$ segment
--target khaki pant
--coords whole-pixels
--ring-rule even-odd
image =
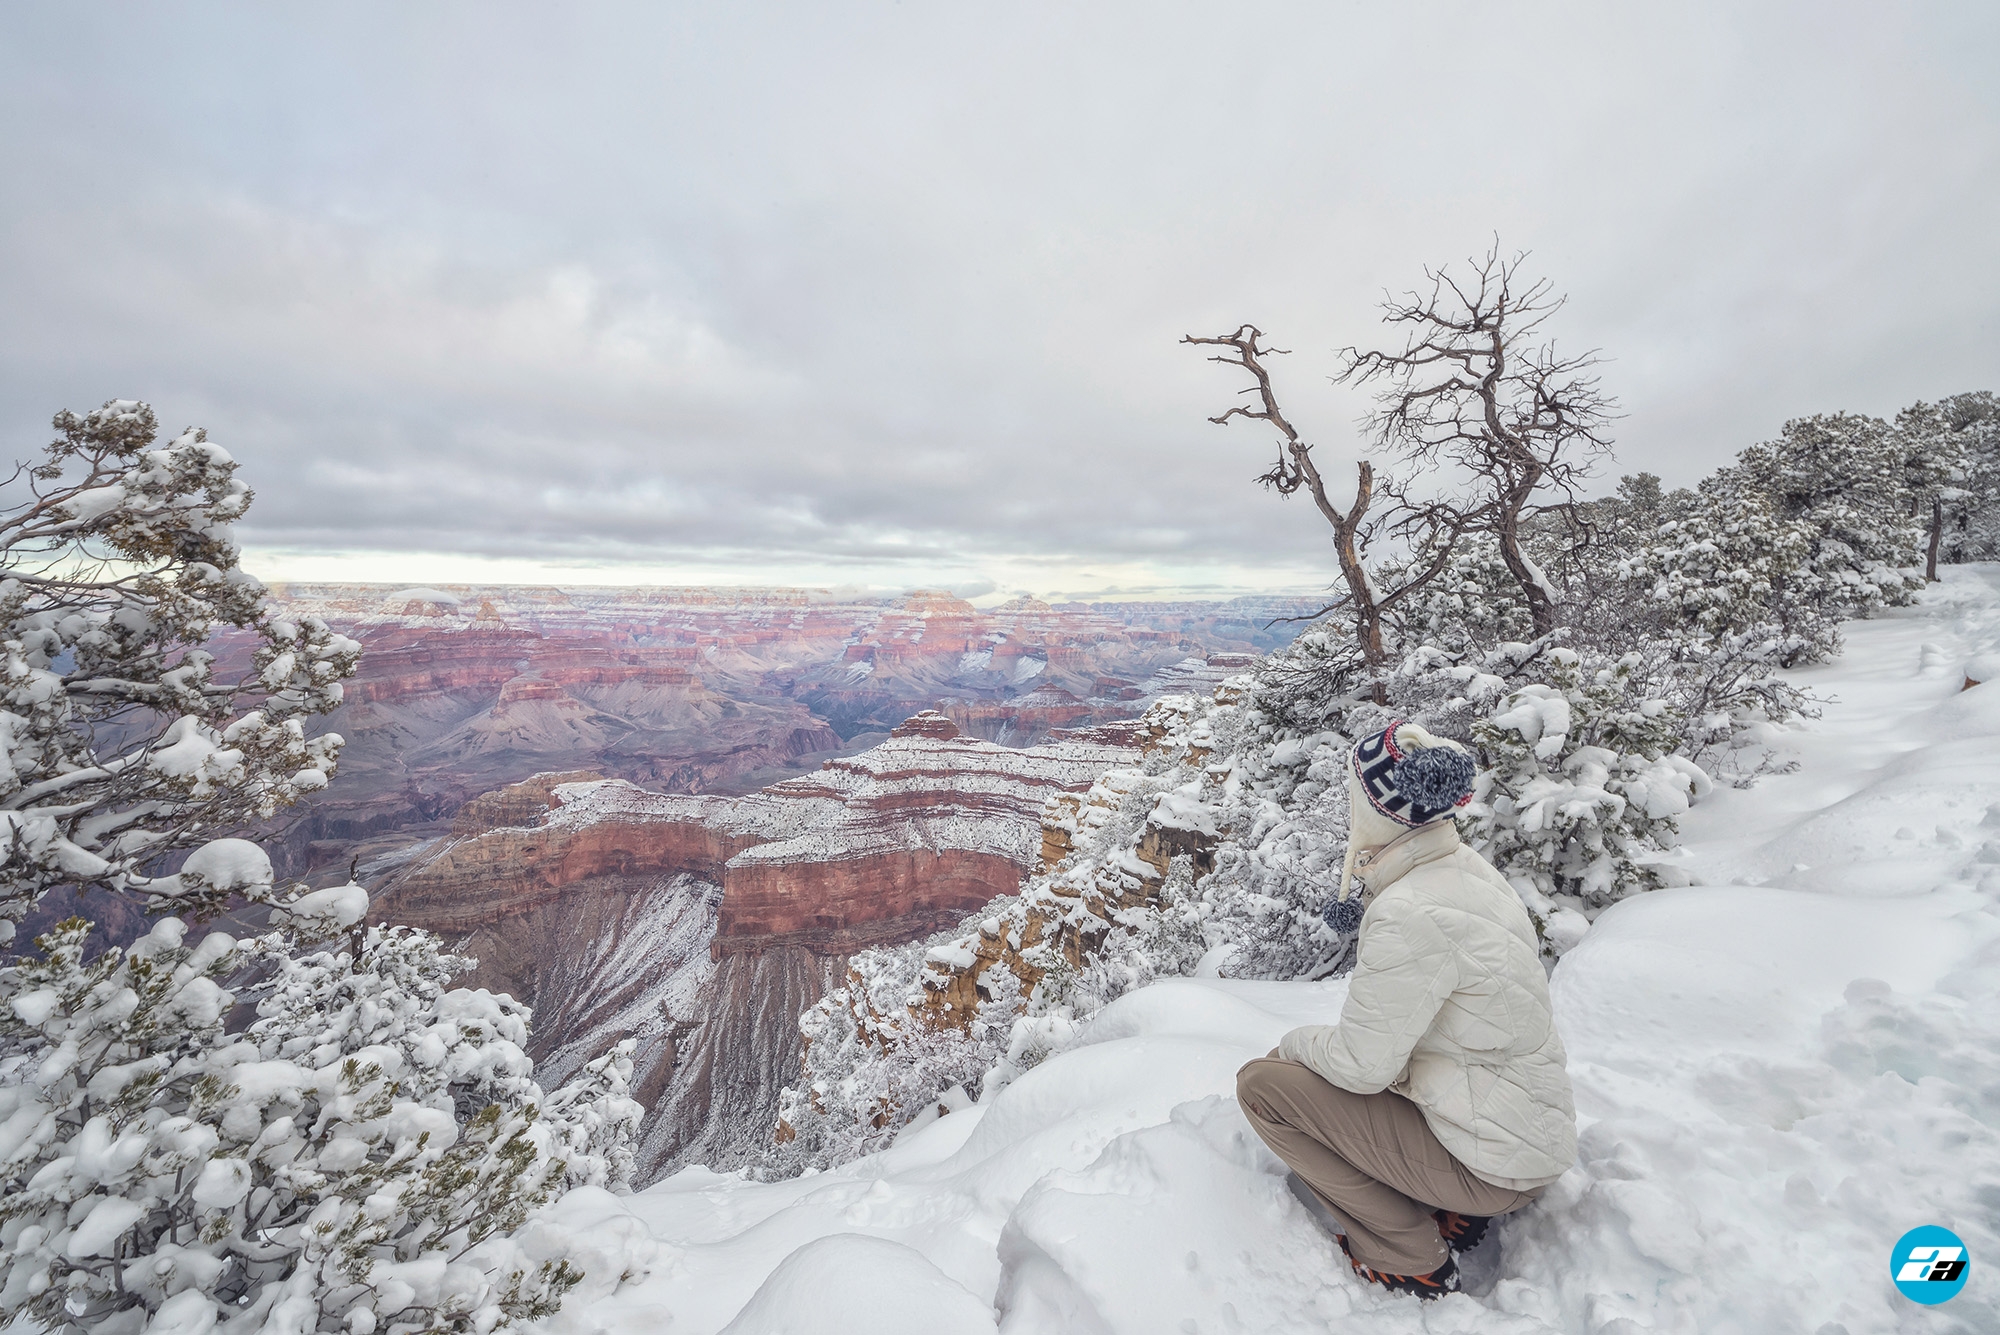
[[[1437,1208],[1480,1217],[1507,1214],[1539,1197],[1540,1189],[1525,1192],[1490,1184],[1471,1174],[1433,1135],[1417,1105],[1393,1091],[1361,1096],[1332,1085],[1305,1065],[1272,1054],[1241,1067],[1237,1083],[1239,1104],[1257,1135],[1345,1221],[1351,1254],[1363,1264],[1388,1274],[1421,1275],[1437,1270],[1449,1254],[1432,1214]]]

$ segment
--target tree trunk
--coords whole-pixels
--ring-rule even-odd
[[[1931,582],[1938,582],[1937,566],[1943,527],[1942,497],[1934,497],[1932,503],[1932,512],[1926,562],[1926,581]]]
[[[1544,586],[1522,550],[1518,530],[1518,511],[1503,510],[1499,524],[1494,529],[1500,548],[1503,561],[1518,583],[1530,614],[1535,636],[1545,635],[1555,628],[1556,610]]]
[[[1337,557],[1354,609],[1357,640],[1365,661],[1371,667],[1379,667],[1386,657],[1382,639],[1381,614],[1359,552],[1357,538],[1362,520],[1373,496],[1373,472],[1371,464],[1365,460],[1358,463],[1356,501],[1345,516],[1324,500],[1324,489],[1318,485],[1316,470],[1313,476],[1315,499],[1335,530]]]

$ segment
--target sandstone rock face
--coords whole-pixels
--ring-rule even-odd
[[[376,909],[392,919],[449,934],[476,931],[546,902],[563,899],[571,887],[602,878],[640,878],[688,874],[719,884],[723,864],[752,841],[705,821],[727,817],[730,800],[654,794],[617,780],[556,786],[555,796],[585,799],[583,810],[543,809],[536,824],[496,828],[449,839],[391,877],[374,892]],[[490,807],[527,805],[506,790]]]
[[[511,992],[535,1006],[533,1054],[556,1081],[621,1037],[638,1037],[635,1085],[650,1111],[642,1158],[649,1175],[697,1159],[719,1166],[769,1141],[779,1090],[798,1073],[798,1018],[844,970],[845,957],[862,946],[906,941],[949,926],[1017,885],[1044,857],[1042,815],[1052,798],[1085,792],[1103,773],[1136,754],[1135,728],[1114,724],[1018,751],[962,735],[945,715],[927,711],[910,719],[874,748],[744,797],[654,793],[621,780],[559,774],[537,777],[466,804],[450,837],[398,872],[376,894],[378,914],[441,932],[481,960],[471,983]]]
[[[554,791],[560,785],[601,781],[607,777],[592,770],[543,773],[475,798],[460,809],[452,824],[452,834],[459,836],[478,835],[498,828],[534,826],[561,804]]]
[[[948,718],[931,711],[915,716],[877,747],[741,798],[652,793],[622,781],[564,782],[561,775],[541,776],[468,803],[455,836],[389,881],[377,897],[385,912],[442,931],[466,931],[601,876],[692,875],[721,885],[724,897],[713,949],[718,956],[794,945],[833,955],[931,932],[1014,887],[1022,871],[1038,863],[1041,850],[1040,812],[1057,793],[1081,791],[1131,750],[1113,728],[1020,751],[961,736]],[[495,818],[522,823],[480,828]]]

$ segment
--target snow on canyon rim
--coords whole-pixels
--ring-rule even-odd
[[[831,1172],[768,1185],[692,1168],[634,1197],[579,1192],[545,1226],[582,1234],[602,1251],[596,1271],[551,1325],[558,1332],[1007,1332],[1507,1332],[1760,1332],[1992,1331],[2000,1328],[2000,681],[1961,692],[1966,663],[2000,648],[2000,565],[1953,567],[1919,606],[1848,625],[1846,653],[1797,677],[1828,700],[1823,718],[1788,735],[1797,770],[1714,795],[1685,820],[1680,862],[1699,884],[1638,897],[1610,908],[1552,979],[1583,1125],[1579,1165],[1465,1261],[1467,1292],[1426,1305],[1363,1285],[1284,1187],[1282,1166],[1252,1135],[1233,1099],[1234,1070],[1294,1024],[1336,1016],[1346,984],[1170,979],[1132,992],[1097,1014],[1077,1047],[1043,1063],[991,1100],[913,1128],[891,1149]],[[1917,1224],[1945,1224],[1968,1243],[1971,1282],[1949,1305],[1923,1309],[1898,1295],[1887,1273],[1890,1245]],[[641,1279],[608,1293],[621,1268]]]

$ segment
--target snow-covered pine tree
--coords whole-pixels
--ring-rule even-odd
[[[1257,667],[1255,691],[1258,705],[1275,726],[1303,735],[1341,726],[1346,712],[1359,700],[1372,694],[1383,673],[1367,663],[1346,623],[1330,618],[1312,625],[1287,646],[1266,657]]]
[[[220,833],[327,783],[341,739],[305,737],[304,719],[335,707],[359,649],[318,622],[272,616],[257,582],[238,569],[229,527],[250,502],[231,459],[195,429],[160,447],[150,409],[121,401],[80,418],[65,412],[43,463],[17,471],[0,541],[0,941],[54,887],[138,893],[146,909],[212,910],[234,895],[274,904],[278,929],[246,943],[216,932],[189,946],[183,920],[167,916],[130,947],[88,956],[89,923],[74,917],[40,937],[41,954],[0,967],[0,1320],[96,1335],[294,1335],[425,1330],[485,1335],[549,1313],[580,1274],[549,1229],[517,1231],[535,1208],[572,1186],[623,1187],[640,1110],[628,1096],[629,1045],[594,1062],[568,1087],[544,1097],[523,1049],[528,1013],[509,998],[444,985],[464,965],[421,931],[362,927],[368,896],[358,885],[282,896],[262,849]],[[236,627],[240,670],[224,673],[206,642],[221,628]],[[189,849],[177,872],[159,875],[154,860]]]
[[[1914,522],[1920,531],[1926,580],[1935,580],[1942,555],[1948,510],[1967,496],[1963,486],[1968,470],[1968,440],[1952,428],[1945,412],[1938,406],[1920,401],[1898,413],[1894,426],[1895,445],[1901,469],[1901,481]]]
[[[41,463],[21,466],[0,494],[0,945],[46,891],[58,885],[148,893],[156,906],[202,912],[242,887],[217,884],[198,860],[171,879],[148,878],[148,865],[323,787],[333,770],[342,739],[305,736],[305,719],[336,707],[359,648],[315,619],[284,619],[269,611],[261,584],[240,569],[231,529],[253,498],[231,457],[197,427],[161,445],[154,413],[143,403],[117,400],[87,414],[61,413]],[[225,672],[205,642],[225,627],[243,632],[239,667]]]
[[[525,1052],[527,1013],[509,998],[446,985],[467,962],[447,955],[427,932],[360,927],[368,896],[353,885],[304,894],[278,910],[287,926],[244,943],[218,932],[187,946],[182,921],[167,916],[133,946],[85,958],[88,924],[74,918],[41,937],[42,953],[0,971],[0,1317],[96,1335],[306,1335],[310,1332],[445,1331],[487,1335],[551,1313],[581,1274],[568,1256],[529,1256],[510,1234],[570,1185],[622,1186],[640,1110],[628,1096],[629,1043],[550,1097],[535,1085]],[[225,1028],[232,1006],[254,1000],[257,1019],[239,1033]],[[258,980],[229,990],[229,974]]]
[[[780,1177],[809,1167],[827,1168],[888,1146],[912,1120],[954,1086],[976,1092],[986,1071],[1005,1053],[1010,1029],[1018,1009],[1018,983],[1004,1004],[985,1005],[965,1029],[929,1026],[906,1009],[924,951],[906,948],[864,952],[845,983],[800,1016],[800,1028],[805,1047],[799,1083],[782,1091],[780,1112],[782,1140],[770,1156],[769,1170]]]
[[[1678,515],[1695,494],[1687,490],[1667,491],[1655,474],[1624,475],[1613,495],[1577,502],[1541,517],[1543,527],[1554,531],[1536,534],[1548,550],[1542,562],[1562,593],[1561,624],[1568,644],[1622,653],[1653,632],[1656,619],[1642,602],[1636,606],[1618,570],[1633,549],[1651,541],[1663,522]]]
[[[1711,636],[1740,631],[1779,619],[1778,599],[1806,567],[1811,555],[1813,533],[1803,522],[1780,520],[1762,493],[1724,488],[1708,492],[1679,494],[1674,517],[1665,519],[1650,535],[1638,535],[1616,569],[1624,599],[1641,599],[1662,633],[1678,636]]]
[[[1989,391],[1951,395],[1936,406],[1945,426],[1956,436],[1962,471],[1942,497],[1943,520],[1940,559],[1949,563],[2000,559],[2000,397]]]
[[[1812,541],[1800,590],[1836,616],[1865,615],[1873,606],[1907,604],[1923,584],[1911,571],[1920,563],[1927,521],[1919,522],[1908,483],[1901,444],[1894,428],[1880,419],[1841,413],[1787,421],[1777,440],[1746,447],[1735,464],[1704,483],[1704,490],[1744,489],[1762,493],[1779,519],[1807,524]]]
[[[1763,493],[1705,483],[1699,491],[1674,493],[1663,502],[1664,518],[1649,535],[1634,535],[1612,572],[1617,599],[1627,607],[1631,634],[1629,644],[1602,646],[1612,650],[1660,642],[1669,660],[1692,664],[1711,660],[1717,652],[1755,652],[1772,670],[1825,660],[1839,650],[1838,621],[1815,594],[1819,587],[1809,572],[1815,533],[1805,521],[1780,519]],[[1676,699],[1687,713],[1702,707]]]

